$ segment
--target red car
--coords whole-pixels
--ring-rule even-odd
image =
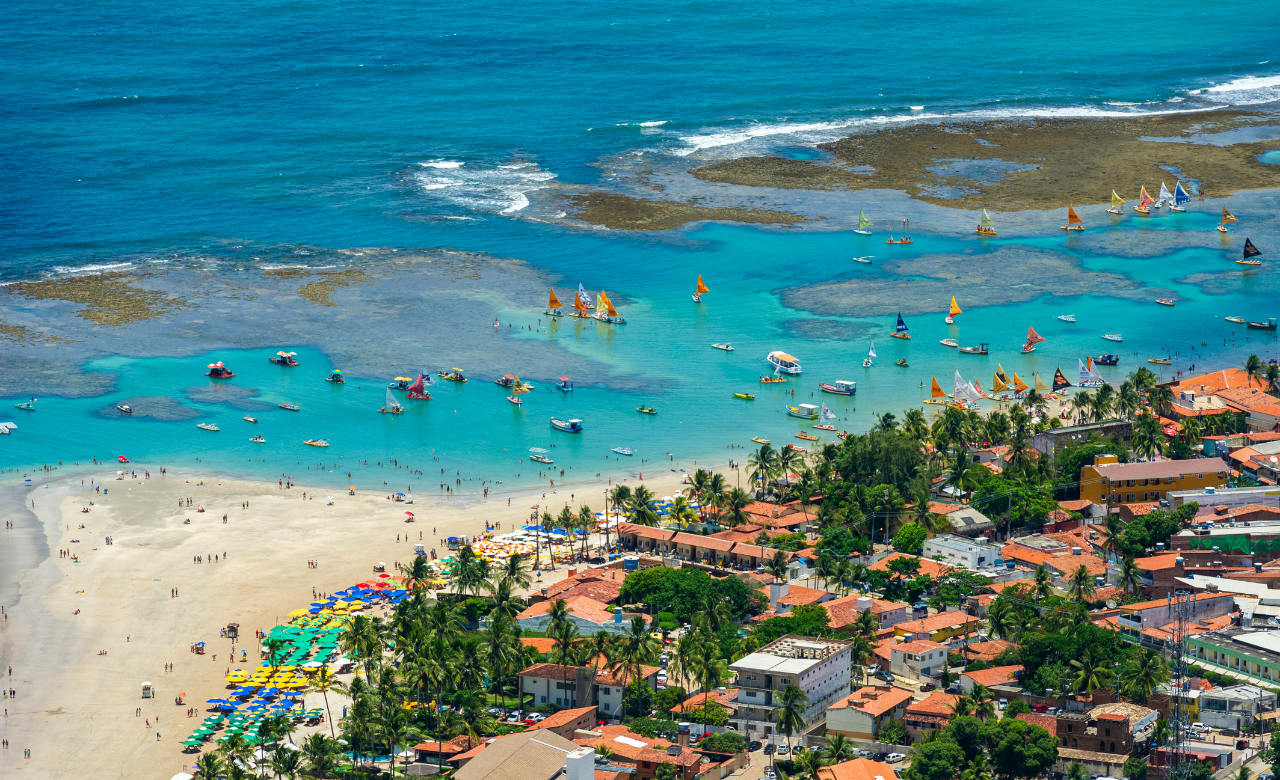
[[[1033,712],[1040,713],[1044,713],[1049,709],[1049,705],[1043,704],[1032,705]]]

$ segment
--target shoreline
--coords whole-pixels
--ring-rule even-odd
[[[223,479],[189,474],[118,480],[110,469],[84,477],[87,492],[79,492],[80,473],[55,480],[35,498],[37,517],[51,549],[71,549],[80,562],[50,554],[20,577],[21,600],[9,612],[3,638],[4,664],[13,666],[17,698],[4,702],[9,712],[2,728],[12,747],[2,764],[43,777],[100,776],[130,778],[153,774],[157,765],[172,774],[195,760],[177,746],[200,721],[185,716],[187,708],[224,693],[229,640],[219,638],[219,626],[240,622],[249,659],[242,667],[255,666],[253,631],[288,621],[287,613],[314,600],[312,592],[332,592],[369,578],[374,563],[410,560],[414,543],[438,550],[440,537],[480,534],[486,522],[503,522],[502,534],[528,518],[529,504],[542,503],[541,491],[522,491],[500,501],[459,504],[415,498],[416,524],[404,523],[404,505],[367,492],[334,494],[333,506],[301,484],[288,491],[263,482]],[[676,491],[683,473],[667,473],[643,480],[658,496]],[[544,570],[534,589],[564,578],[567,565]],[[116,490],[104,497],[87,491],[90,478]],[[603,481],[575,486],[585,497],[608,485]],[[154,683],[157,699],[140,699],[141,683]],[[208,655],[189,654],[190,642],[209,642]],[[547,495],[553,513],[569,491]],[[179,493],[193,496],[193,507],[177,507]],[[194,555],[217,555],[219,560],[193,564]],[[32,761],[17,758],[27,747],[33,750]],[[88,514],[79,511],[90,499],[97,503]],[[187,693],[184,705],[174,704],[176,693]]]

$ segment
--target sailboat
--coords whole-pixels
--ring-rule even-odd
[[[700,274],[698,274],[695,292],[692,298],[694,302],[700,303],[702,294],[710,292],[709,288],[706,287]]]
[[[979,224],[976,230],[977,233],[983,235],[996,235],[997,231],[994,227],[994,223],[985,207],[981,212]]]
[[[997,371],[993,376],[993,392],[998,393],[1007,391],[1010,389],[1007,376],[1003,376],[1003,370],[998,367]]]
[[[1227,230],[1226,225],[1230,223],[1238,221],[1239,220],[1235,217],[1224,206],[1222,213],[1220,223],[1217,227],[1217,230],[1226,234]]]
[[[435,382],[430,378],[428,370],[423,368],[413,383],[407,389],[407,398],[417,400],[430,400],[431,397],[425,388]]]
[[[1057,392],[1073,385],[1066,379],[1062,372],[1060,367],[1056,368],[1053,380],[1053,391]]]
[[[379,413],[400,414],[404,412],[404,409],[397,398],[393,395],[389,387],[386,391],[384,406],[378,410]]]
[[[1134,211],[1144,214],[1150,214],[1149,207],[1155,204],[1155,200],[1151,198],[1144,185],[1141,189],[1138,205],[1134,207]]]
[[[513,377],[512,391],[512,395],[507,397],[508,401],[516,405],[522,405],[522,401],[517,396],[527,393],[531,391],[532,387],[524,383],[517,377]]]
[[[872,221],[866,216],[864,211],[860,210],[858,224],[858,228],[853,231],[854,232],[861,235],[871,235],[871,229]]]
[[[1161,184],[1159,198],[1154,207],[1159,208],[1164,205],[1173,203],[1173,194],[1168,190],[1163,181]]]
[[[1013,388],[1015,395],[1019,394],[1030,388],[1015,372],[1013,376],[1014,383]]]
[[[876,357],[876,353],[874,348],[874,344],[873,340],[870,344],[869,352],[866,358],[864,358],[863,365],[865,367],[871,367],[873,363],[872,359]]]
[[[1068,224],[1060,227],[1060,229],[1071,231],[1084,231],[1083,221],[1074,211],[1073,205],[1069,205],[1068,214]]]
[[[958,305],[955,296],[951,297],[949,314],[945,320],[946,324],[954,324],[954,317],[962,313],[962,311]]]
[[[1046,340],[1034,331],[1034,327],[1029,327],[1026,341],[1021,351],[1025,354],[1035,351],[1035,345]]]
[[[562,309],[563,305],[555,294],[554,288],[550,288],[549,293],[549,298],[548,307],[544,314],[554,317],[563,316]]]
[[[893,337],[903,339],[909,339],[911,338],[904,320],[900,312],[898,314],[896,327],[894,333],[890,334]]]
[[[1170,206],[1170,210],[1176,212],[1185,212],[1184,204],[1190,201],[1190,197],[1179,181],[1176,183],[1173,202]]]
[[[602,290],[597,299],[596,304],[596,310],[593,316],[594,319],[611,324],[625,324],[626,320],[618,313],[611,300],[607,298],[606,293]]]
[[[1035,390],[1039,393],[1046,393],[1050,392],[1049,386],[1044,383],[1037,371],[1034,375],[1034,381],[1033,385]]]
[[[570,316],[582,318],[588,318],[593,307],[594,303],[584,287],[580,284],[574,300],[574,311],[570,313]]]
[[[1089,357],[1086,361],[1078,361],[1079,365],[1079,377],[1078,386],[1085,388],[1101,387],[1106,382],[1098,372],[1094,364],[1093,358]]]
[[[938,405],[947,405],[947,400],[937,400],[949,398],[942,390],[935,376],[932,378],[932,382],[930,394],[930,398],[925,400],[924,403]]]
[[[1241,259],[1235,262],[1242,264],[1253,266],[1261,266],[1261,261],[1254,259],[1262,254],[1251,242],[1250,239],[1246,238]]]
[[[821,408],[819,418],[820,422],[811,427],[818,429],[832,431],[836,431],[836,426],[830,423],[830,421],[836,420],[837,416],[826,407],[824,402]]]
[[[1110,213],[1119,215],[1123,213],[1120,206],[1124,204],[1125,200],[1119,196],[1114,189],[1111,198],[1111,206],[1106,210]]]

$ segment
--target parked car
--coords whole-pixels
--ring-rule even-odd
[[[1235,737],[1239,736],[1238,730],[1231,728],[1219,729],[1219,732],[1222,736]]]
[[[905,754],[897,753],[889,753],[885,760],[891,763],[897,763],[902,761],[906,758]]]
[[[888,752],[876,752],[869,755],[870,760],[875,761],[885,761],[888,755]]]
[[[534,722],[539,722],[547,718],[547,715],[543,713],[535,713],[530,716]]]
[[[789,746],[785,743],[778,746],[777,751],[777,755],[787,755],[790,751]]]
[[[755,752],[762,749],[762,742],[753,740],[748,743],[749,752]]]
[[[776,746],[771,743],[764,746],[763,753],[765,755],[773,755],[776,751]]]
[[[936,684],[931,682],[927,682],[920,686],[920,691],[924,692],[933,691],[937,688]]]
[[[1193,722],[1190,727],[1190,731],[1197,734],[1207,735],[1212,733],[1212,728],[1201,722]]]
[[[1236,741],[1236,750],[1247,750],[1249,747],[1249,741],[1245,739],[1240,739]]]
[[[1041,704],[1032,705],[1032,711],[1036,713],[1046,713],[1050,709],[1049,705]]]
[[[998,708],[1001,710],[1005,709],[1008,705],[1008,700],[1005,698],[1000,698],[998,701]]]
[[[878,664],[874,664],[866,668],[867,674],[874,675],[881,671],[881,666]]]
[[[885,681],[891,683],[895,682],[895,677],[891,673],[887,671],[881,670],[875,674],[876,677]]]

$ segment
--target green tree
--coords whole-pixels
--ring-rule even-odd
[[[1136,703],[1144,704],[1159,686],[1169,681],[1171,677],[1170,671],[1164,657],[1152,650],[1148,649],[1120,667],[1118,675],[1122,693]]]
[[[1137,756],[1133,756],[1125,761],[1123,772],[1124,777],[1130,780],[1146,780],[1148,766],[1147,762],[1144,758]]]
[[[655,780],[675,780],[676,776],[674,765],[669,762],[664,762],[659,764],[655,770]]]
[[[877,736],[878,741],[886,744],[899,745],[907,745],[910,741],[910,737],[902,720],[896,719],[891,719],[882,726]]]
[[[896,551],[911,555],[916,555],[920,553],[924,542],[928,537],[928,531],[917,523],[911,522],[903,526],[895,537],[892,545]]]
[[[938,739],[918,746],[910,766],[905,773],[906,780],[954,780],[966,766],[968,762],[964,751],[955,743],[944,739]]]
[[[1089,572],[1085,564],[1080,564],[1069,580],[1068,587],[1068,592],[1071,598],[1078,603],[1086,603],[1093,595],[1095,591],[1094,577]]]
[[[792,684],[788,684],[777,699],[779,706],[777,711],[776,728],[786,736],[789,745],[792,734],[804,731],[806,724],[805,715],[809,702],[808,697],[801,688]]]
[[[1042,727],[1014,718],[987,723],[983,728],[983,740],[987,744],[989,760],[995,776],[1001,780],[1014,780],[1041,776],[1053,766],[1058,757],[1057,739]]]

